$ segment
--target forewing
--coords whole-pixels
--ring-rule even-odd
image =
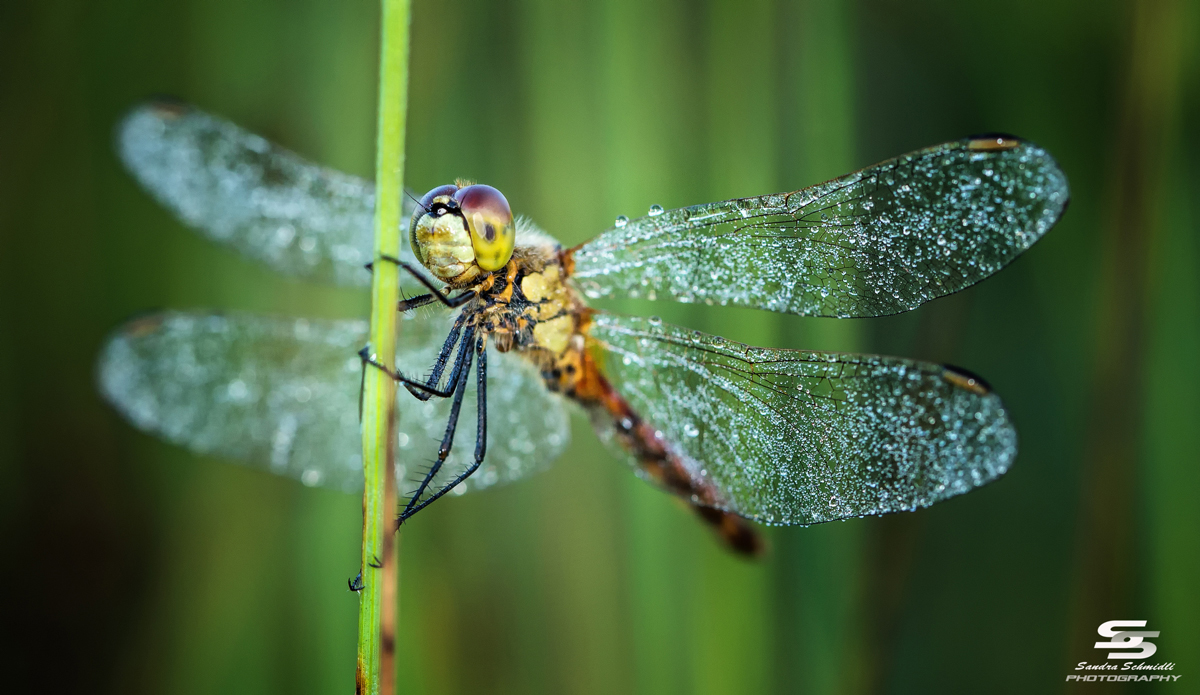
[[[868,317],[898,313],[969,286],[999,270],[1034,243],[1059,219],[1069,199],[1067,180],[1051,156],[1037,145],[1013,139],[984,138],[947,143],[909,154],[801,191],[694,206],[639,218],[604,233],[574,251],[574,278],[587,297],[621,296],[747,306],[800,315],[839,317]]]
[[[365,322],[275,318],[242,314],[212,315],[172,312],[140,319],[124,326],[109,339],[99,360],[98,378],[103,395],[135,426],[199,453],[237,460],[302,482],[353,492],[362,488],[361,433],[358,412],[362,362],[356,353],[366,341],[367,329]],[[484,466],[466,482],[464,491],[514,480],[547,466],[568,442],[568,419],[560,399],[545,389],[537,372],[516,356],[492,353],[488,401],[493,416]],[[397,476],[404,491],[415,471],[436,456],[450,408],[446,398],[421,403],[401,389],[397,398]],[[423,375],[442,344],[449,326],[441,317],[401,321],[398,336],[398,369]],[[474,451],[475,423],[472,391],[463,419],[447,469],[462,469]]]
[[[681,454],[694,479],[710,479],[719,492],[719,507],[767,524],[810,524],[925,507],[992,481],[1007,470],[1016,455],[1016,433],[999,398],[977,380],[937,365],[889,357],[755,348],[646,319],[597,314],[590,331],[603,371],[641,417],[660,431]]]
[[[312,163],[225,120],[186,105],[158,102],[141,105],[126,116],[117,129],[117,149],[123,162],[141,185],[182,221],[205,236],[286,274],[345,285],[369,285],[370,275],[362,266],[372,260],[374,184]],[[401,227],[406,230],[415,204],[405,196]],[[401,259],[417,263],[407,243],[402,243]]]

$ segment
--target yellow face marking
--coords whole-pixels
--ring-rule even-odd
[[[462,275],[474,262],[475,254],[470,235],[461,217],[453,214],[443,214],[436,217],[429,215],[423,215],[412,229],[410,235],[411,246],[417,258],[439,279],[449,281]],[[439,203],[444,201],[437,199]]]
[[[533,336],[536,343],[557,356],[567,349],[573,331],[574,323],[573,318],[567,314],[554,319],[537,323],[533,328]]]

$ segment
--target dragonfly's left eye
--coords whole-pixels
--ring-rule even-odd
[[[505,266],[511,257],[515,243],[515,230],[511,209],[502,192],[490,186],[478,184],[458,189],[453,198],[458,202],[468,225],[476,258],[475,263],[484,271],[495,271]]]

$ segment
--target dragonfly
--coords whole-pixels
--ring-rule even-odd
[[[282,273],[318,282],[368,286],[370,263],[395,262],[404,268],[395,369],[388,372],[398,381],[395,476],[409,494],[396,519],[400,524],[441,496],[480,490],[528,477],[561,456],[570,439],[570,411],[588,415],[601,442],[631,463],[635,473],[679,497],[735,552],[754,556],[765,548],[758,525],[804,525],[920,509],[992,482],[1010,469],[1017,452],[1017,434],[1008,411],[985,380],[961,368],[896,357],[753,347],[646,317],[620,315],[591,308],[589,299],[631,297],[754,308],[802,316],[877,317],[910,310],[991,276],[1033,245],[1060,219],[1070,199],[1067,178],[1048,152],[1009,134],[977,136],[929,147],[808,188],[623,217],[589,242],[566,248],[523,216],[515,218],[502,192],[462,180],[406,198],[404,231],[411,243],[395,258],[373,258],[372,221],[377,192],[370,182],[317,165],[230,122],[186,104],[156,102],[134,108],[117,127],[117,147],[123,163],[149,194],[197,232]],[[302,482],[352,492],[363,486],[358,403],[362,369],[385,368],[368,354],[366,322],[171,310],[132,320],[109,336],[98,362],[99,386],[109,402],[134,426],[202,454],[237,460]]]

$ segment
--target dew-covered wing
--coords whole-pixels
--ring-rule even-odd
[[[229,458],[304,482],[352,492],[362,488],[361,433],[358,415],[361,362],[357,352],[365,342],[368,328],[364,322],[277,318],[241,314],[213,315],[169,312],[126,324],[108,340],[99,361],[98,380],[105,397],[135,426],[199,453]],[[490,353],[488,450],[483,467],[465,482],[464,492],[514,480],[547,466],[568,444],[568,418],[560,398],[545,389],[536,370],[514,355]],[[401,492],[413,488],[412,478],[434,458],[445,429],[450,404],[444,398],[421,403],[402,389],[398,395],[397,473]],[[397,367],[409,374],[424,375],[445,338],[449,325],[441,317],[400,321]],[[474,387],[471,388],[446,473],[462,470],[475,450]]]
[[[117,147],[120,157],[139,183],[182,221],[205,236],[230,247],[285,274],[345,285],[369,285],[370,277],[363,265],[372,260],[375,184],[306,161],[292,153],[225,120],[184,104],[160,102],[144,104],[130,112],[117,128]],[[415,204],[405,196],[402,226],[406,229]],[[402,259],[417,262],[407,243],[401,244]]]
[[[912,153],[797,192],[732,200],[678,209],[635,219],[606,232],[575,250],[574,278],[587,297],[621,296],[747,306],[800,315],[839,317],[881,316],[909,310],[931,299],[963,289],[999,270],[1039,239],[1060,217],[1069,199],[1068,181],[1051,156],[1037,145],[1008,137],[959,140]]]
[[[591,328],[602,370],[635,411],[679,451],[694,480],[710,479],[718,492],[719,507],[768,524],[808,524],[919,508],[971,490],[1002,475],[1014,461],[1017,435],[998,396],[968,375],[938,365],[888,357],[755,348],[647,319],[597,314]]]

